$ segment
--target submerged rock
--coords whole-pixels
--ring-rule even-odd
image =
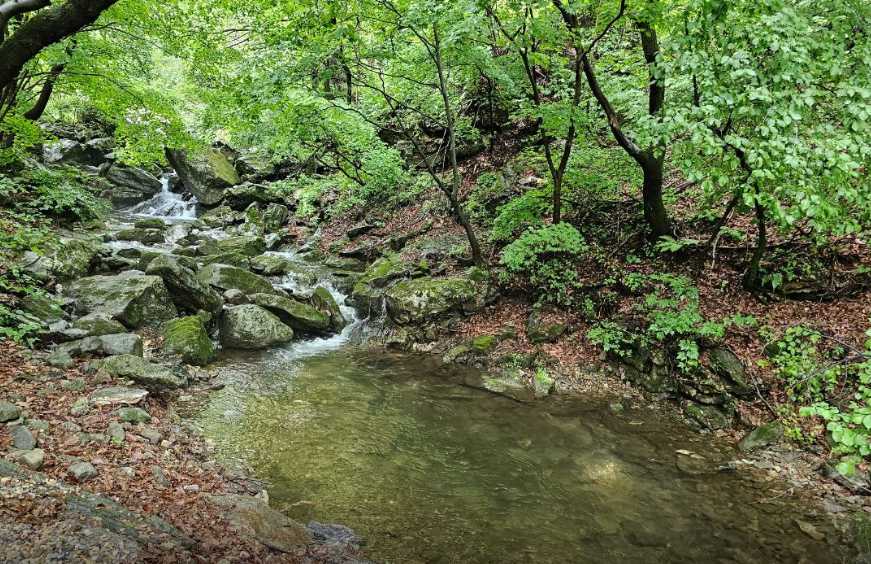
[[[147,274],[159,276],[171,293],[173,301],[178,308],[192,312],[202,310],[212,313],[219,313],[223,306],[223,297],[207,283],[201,280],[194,271],[184,266],[177,260],[169,256],[163,255],[153,259],[146,270]]]
[[[225,511],[225,516],[232,526],[241,532],[247,533],[266,546],[279,551],[289,553],[304,547],[313,541],[311,534],[303,525],[294,521],[283,514],[271,508],[264,502],[258,498],[228,494],[226,495],[210,495],[209,500],[215,505]]]
[[[249,297],[253,303],[266,309],[278,316],[281,321],[295,330],[302,332],[313,332],[318,333],[327,331],[330,327],[330,316],[309,305],[297,301],[293,299],[273,294],[254,294]]]
[[[223,313],[220,324],[220,340],[225,347],[252,350],[263,349],[288,342],[294,338],[293,330],[282,322],[278,317],[260,306],[250,304],[237,306],[227,309]]]
[[[171,321],[164,327],[164,349],[167,353],[180,355],[183,361],[189,364],[204,366],[215,359],[216,353],[215,346],[210,339],[202,320],[199,316],[190,316]]]
[[[243,269],[225,264],[210,264],[201,269],[197,276],[200,281],[225,291],[231,289],[237,289],[248,295],[259,293],[277,293],[269,281],[262,277]]]
[[[99,313],[119,321],[129,328],[136,329],[147,326],[156,326],[177,316],[177,312],[165,285],[160,277],[146,275],[139,271],[130,271],[114,276],[95,276],[81,279],[71,284],[68,290],[68,295],[75,300],[75,308],[83,314]]]

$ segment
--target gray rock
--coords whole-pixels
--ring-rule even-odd
[[[398,282],[386,291],[385,297],[388,316],[395,323],[401,325],[412,325],[432,321],[451,314],[470,314],[483,308],[487,300],[487,285],[475,281],[467,277],[451,277],[449,278],[422,278]]]
[[[249,303],[249,301],[245,293],[240,290],[236,289],[228,289],[223,295],[225,303],[232,305],[241,305]]]
[[[214,228],[220,228],[240,223],[243,221],[244,215],[236,211],[227,206],[223,205],[212,209],[203,214],[200,218],[207,226]]]
[[[0,423],[3,423],[16,420],[21,416],[21,409],[17,406],[6,400],[0,400]]]
[[[131,229],[125,229],[118,232],[114,236],[117,241],[132,241],[144,244],[165,244],[166,238],[164,231],[159,229],[145,229],[133,228]]]
[[[347,321],[341,311],[337,302],[330,292],[324,286],[319,286],[314,291],[310,299],[311,305],[320,312],[329,318],[329,329],[336,332],[340,331],[347,325]]]
[[[151,363],[138,356],[132,355],[119,355],[106,358],[100,365],[100,372],[114,378],[122,378],[131,380],[149,390],[154,391],[160,391],[180,388],[187,385],[187,379],[181,374],[169,368]]]
[[[103,388],[96,390],[90,394],[89,399],[90,403],[96,405],[106,405],[121,404],[134,405],[138,403],[148,395],[147,391],[142,389],[122,386],[112,386]]]
[[[99,336],[125,333],[126,329],[120,322],[100,314],[89,314],[72,322],[72,327],[80,330],[85,331],[85,337]]]
[[[146,439],[152,444],[158,444],[161,440],[162,436],[160,432],[156,429],[152,427],[144,427],[138,431],[141,436]]]
[[[266,244],[264,238],[258,235],[242,235],[240,236],[230,237],[223,239],[207,241],[200,245],[199,250],[201,254],[208,255],[226,255],[224,254],[239,255],[245,257],[255,257],[264,253],[266,249]]]
[[[287,274],[293,270],[293,266],[291,262],[284,257],[274,254],[265,254],[252,258],[250,262],[251,269],[266,276],[273,276]]]
[[[31,470],[38,471],[43,467],[45,458],[45,451],[42,449],[34,449],[23,453],[18,457],[18,461]]]
[[[98,475],[96,468],[91,463],[81,461],[83,462],[77,462],[69,466],[68,473],[78,482],[83,482],[92,479]]]
[[[177,316],[177,312],[168,291],[161,278],[156,276],[148,276],[138,271],[129,271],[115,276],[96,276],[80,279],[72,284],[68,290],[68,295],[75,300],[75,307],[80,313],[87,314],[98,312],[119,321],[129,328],[134,329],[149,326],[156,326]]]
[[[16,425],[11,428],[10,433],[11,434],[13,447],[19,450],[31,450],[35,448],[37,444],[37,440],[30,430],[26,427],[21,425]]]
[[[116,444],[120,444],[123,443],[126,437],[126,431],[120,423],[116,422],[110,422],[107,427],[107,433],[111,441]]]
[[[168,488],[172,486],[172,482],[168,479],[163,470],[160,466],[156,465],[152,465],[150,469],[155,482],[160,486]]]
[[[161,191],[162,187],[160,180],[148,172],[138,168],[125,166],[116,164],[109,168],[105,175],[106,179],[114,186],[111,196],[112,203],[117,206],[129,206],[147,200]]]
[[[71,407],[70,411],[71,415],[76,416],[80,416],[85,414],[89,411],[90,407],[90,402],[85,398],[78,398]]]
[[[269,204],[263,213],[262,218],[262,227],[265,233],[272,233],[277,231],[283,227],[287,221],[288,217],[288,208],[281,204]]]
[[[220,294],[211,287],[208,283],[201,280],[194,271],[183,266],[176,260],[169,256],[159,256],[151,261],[147,268],[147,274],[161,277],[172,296],[173,302],[180,309],[194,313],[200,309],[215,314],[223,308],[223,300]]]
[[[288,342],[294,338],[293,330],[282,322],[279,318],[265,309],[255,305],[240,305],[225,310],[222,316],[220,324],[220,333],[221,343],[228,348],[246,349],[250,350],[263,349]]]
[[[69,164],[95,166],[99,166],[107,161],[106,154],[109,152],[106,147],[102,146],[101,140],[93,140],[94,142],[81,143],[72,139],[61,139],[56,142],[45,146],[43,156],[44,159],[47,164]]]
[[[122,334],[104,335],[82,339],[62,344],[56,350],[69,355],[77,356],[96,355],[103,356],[124,355],[128,354],[142,356],[143,352],[143,346],[142,339],[139,335],[131,333],[120,333]]]
[[[134,424],[146,423],[151,421],[151,417],[149,413],[141,408],[133,407],[126,407],[118,409],[117,414],[122,421]]]
[[[170,354],[179,355],[185,363],[204,367],[216,357],[216,349],[207,332],[202,319],[198,316],[191,316],[171,321],[164,327],[164,351]]]

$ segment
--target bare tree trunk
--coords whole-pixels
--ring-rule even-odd
[[[39,96],[33,107],[22,116],[31,121],[36,121],[40,119],[45,111],[52,95],[57,81],[60,76],[66,68],[66,62],[53,66],[44,83]]]
[[[743,284],[744,288],[751,291],[757,291],[762,288],[761,265],[761,261],[765,254],[767,249],[767,232],[765,212],[763,206],[759,201],[757,192],[754,205],[757,227],[757,242],[744,277]]]

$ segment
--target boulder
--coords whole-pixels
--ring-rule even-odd
[[[264,545],[278,551],[288,553],[296,553],[312,542],[311,533],[302,525],[287,517],[282,513],[270,508],[265,502],[258,498],[238,495],[226,494],[224,495],[210,495],[209,499],[215,506],[224,510],[226,519],[234,529],[251,536]]]
[[[96,468],[91,464],[87,462],[77,462],[69,466],[68,473],[78,482],[83,482],[95,478],[98,474]]]
[[[232,305],[241,305],[251,303],[245,293],[240,290],[236,289],[231,289],[224,292],[223,297],[226,303]]]
[[[59,345],[54,352],[60,354],[64,354],[77,357],[91,355],[109,356],[120,355],[130,355],[143,356],[143,344],[142,339],[139,335],[132,333],[120,333],[116,334],[102,335],[84,338]]]
[[[82,314],[100,313],[105,316],[118,320],[131,330],[149,326],[156,327],[177,316],[177,312],[167,289],[161,278],[156,276],[149,276],[139,271],[128,271],[114,276],[95,276],[81,279],[71,284],[67,291],[69,297],[75,300],[75,309]]]
[[[171,321],[164,327],[164,349],[167,353],[180,355],[183,361],[189,364],[204,366],[215,359],[215,347],[208,334],[202,320],[199,316],[190,316]]]
[[[22,310],[40,320],[45,324],[51,324],[63,320],[65,314],[60,304],[49,296],[43,293],[33,293],[25,296],[20,300],[19,306]]]
[[[486,304],[487,290],[482,284],[466,277],[451,277],[449,278],[422,278],[402,281],[389,288],[385,294],[387,313],[391,320],[399,325],[420,324],[451,314],[463,314],[467,315],[479,310]]]
[[[275,289],[268,280],[246,270],[225,264],[210,264],[201,269],[197,276],[200,281],[222,290],[237,289],[248,295],[260,293],[276,293]]]
[[[278,204],[282,202],[281,196],[272,191],[268,185],[245,182],[229,189],[226,193],[226,203],[232,208],[236,210],[245,210],[252,204],[256,203],[265,204]]]
[[[265,233],[273,233],[281,229],[286,223],[288,218],[289,212],[287,207],[281,204],[272,203],[267,206],[261,217],[262,221],[262,228]]]
[[[98,314],[89,314],[72,322],[72,328],[83,331],[85,337],[99,336],[125,333],[126,329],[120,322],[105,316]]]
[[[151,363],[138,356],[132,355],[119,355],[106,358],[100,364],[100,373],[115,378],[129,379],[150,391],[160,391],[180,388],[187,385],[187,379],[179,373],[169,368]]]
[[[31,431],[26,427],[22,425],[15,425],[10,429],[10,433],[12,441],[12,445],[15,449],[22,450],[31,450],[35,448],[37,444],[37,440]]]
[[[310,305],[299,302],[293,299],[273,294],[254,294],[249,296],[250,300],[255,304],[268,310],[278,316],[281,321],[295,330],[300,332],[315,333],[323,333],[330,329],[330,319],[328,315],[316,309]]]
[[[728,413],[725,409],[714,405],[704,405],[691,402],[687,402],[684,406],[684,410],[691,420],[703,428],[711,430],[718,430],[725,429],[731,426],[733,421],[732,414]]]
[[[289,273],[293,268],[293,264],[287,259],[279,255],[273,254],[264,254],[259,256],[255,257],[250,260],[251,269],[256,272],[269,276],[283,275]]]
[[[116,404],[131,405],[137,404],[148,395],[148,391],[142,389],[123,386],[112,386],[95,390],[89,395],[88,400],[91,404],[98,405],[112,405]]]
[[[199,252],[204,255],[211,255],[229,253],[236,253],[248,257],[255,257],[264,253],[266,249],[265,241],[262,236],[250,235],[244,235],[218,240],[212,240],[200,245]]]
[[[153,175],[141,169],[116,164],[110,167],[104,176],[113,186],[111,197],[112,203],[116,206],[130,206],[148,200],[162,190],[161,181]]]
[[[149,264],[146,270],[147,274],[160,277],[170,292],[174,303],[178,309],[194,313],[200,309],[215,314],[223,308],[223,300],[220,294],[207,283],[201,280],[194,271],[184,266],[176,259],[166,254],[153,259]]]
[[[42,449],[34,449],[22,453],[18,458],[18,461],[31,470],[38,471],[43,468],[45,457],[45,451]]]
[[[117,414],[121,421],[133,424],[147,423],[151,421],[151,417],[149,413],[141,408],[133,407],[125,407],[118,409]]]
[[[388,255],[374,262],[360,277],[354,285],[349,301],[360,310],[369,310],[377,307],[384,293],[384,289],[390,282],[410,275],[413,269],[396,255]]]
[[[207,226],[213,228],[221,228],[240,223],[244,220],[243,214],[232,209],[226,205],[222,205],[207,211],[198,218]]]
[[[342,313],[338,304],[330,292],[324,286],[320,286],[315,289],[310,299],[311,305],[317,310],[328,317],[329,321],[329,329],[336,332],[340,331],[347,325],[347,321]]]
[[[184,150],[176,150],[167,148],[165,152],[169,162],[178,175],[186,190],[195,196],[200,204],[207,207],[213,207],[221,203],[225,196],[226,191],[233,186],[240,184],[241,180],[233,165],[225,155],[217,150],[209,150],[203,158],[190,159]]]
[[[43,157],[46,164],[65,164],[84,165],[97,167],[107,161],[108,147],[105,146],[105,139],[96,139],[83,143],[70,139],[61,139],[57,142],[45,146]]]
[[[228,252],[205,256],[201,260],[203,265],[221,264],[225,265],[229,265],[244,269],[249,269],[251,262],[249,257],[236,252]]]
[[[167,229],[167,225],[163,219],[159,218],[143,218],[137,219],[134,223],[134,227],[138,229],[154,229],[165,230]]]
[[[252,350],[263,349],[288,342],[293,339],[294,334],[292,329],[286,325],[276,316],[265,309],[256,305],[247,304],[233,307],[225,310],[221,318],[220,327],[220,334],[221,342],[225,347]]]
[[[119,241],[132,241],[144,244],[163,244],[166,240],[164,230],[160,229],[152,229],[132,228],[122,230],[116,233],[114,237]]]
[[[61,239],[58,246],[45,255],[39,255],[29,251],[25,253],[21,262],[22,269],[36,278],[42,280],[55,278],[59,281],[75,280],[90,273],[93,267],[97,264],[100,245],[96,239]]]
[[[711,371],[725,380],[728,388],[731,393],[738,395],[746,395],[753,392],[753,387],[747,374],[746,369],[742,361],[732,352],[728,349],[721,347],[716,347],[708,351],[708,362]]]

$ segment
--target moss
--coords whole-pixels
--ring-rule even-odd
[[[479,285],[467,278],[455,277],[438,279],[422,278],[399,282],[388,290],[385,295],[387,302],[388,313],[393,321],[399,324],[404,324],[424,322],[449,312],[470,313],[483,306],[484,293]]]
[[[330,319],[328,315],[307,304],[301,303],[289,298],[273,294],[254,294],[249,297],[255,304],[268,310],[279,317],[283,323],[300,332],[324,332],[330,328]]]
[[[215,358],[216,351],[214,345],[208,335],[200,317],[196,316],[190,316],[171,321],[164,327],[164,350],[171,354],[179,354],[186,363],[203,366],[207,364]]]
[[[497,343],[496,337],[492,335],[482,335],[472,340],[471,346],[475,351],[479,352],[484,353],[488,352],[494,348]]]
[[[163,230],[167,227],[165,223],[162,219],[158,218],[144,218],[135,221],[134,227],[138,229],[156,229]]]
[[[217,176],[231,186],[240,184],[241,179],[233,164],[221,151],[214,149],[208,152],[206,159],[216,176]]]
[[[268,280],[245,270],[224,264],[212,264],[203,268],[198,274],[198,278],[203,282],[224,290],[237,289],[248,295],[261,293],[271,294],[276,291]]]

